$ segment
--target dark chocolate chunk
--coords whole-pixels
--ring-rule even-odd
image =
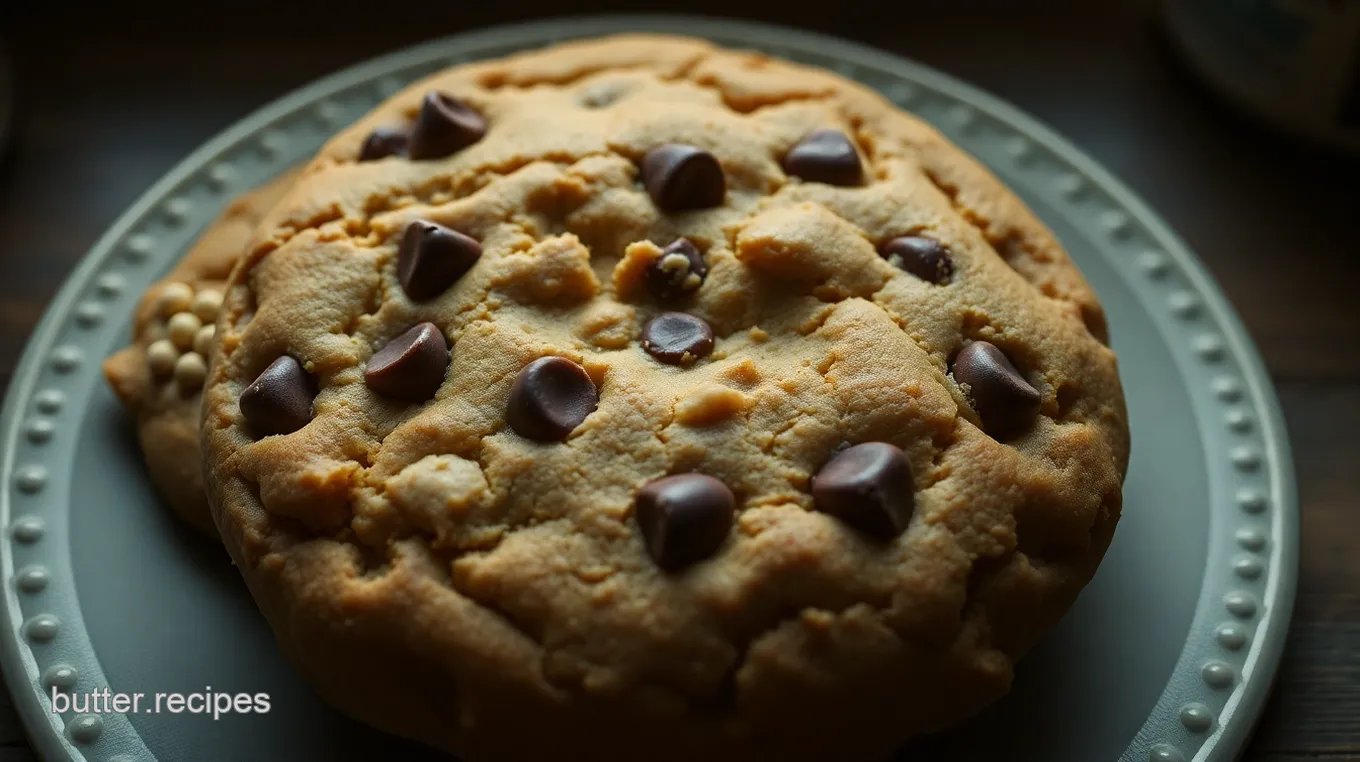
[[[672,301],[684,295],[692,293],[701,285],[708,271],[704,258],[693,242],[682,236],[663,249],[661,256],[649,264],[646,271],[647,286],[656,298],[662,301]]]
[[[1018,433],[1029,427],[1038,415],[1042,400],[1040,393],[1027,381],[999,348],[987,341],[973,341],[963,348],[955,358],[952,370],[955,381],[966,388],[966,394],[982,421],[985,429],[994,438],[1001,439]]]
[[[888,443],[870,442],[849,447],[832,458],[813,478],[811,488],[816,509],[834,516],[860,531],[885,539],[897,536],[907,527],[914,509],[914,482],[910,463],[900,449]]]
[[[241,393],[239,408],[253,432],[258,436],[292,433],[309,423],[313,414],[313,401],[316,393],[311,379],[295,358],[285,355],[275,360]]]
[[[399,156],[404,154],[407,149],[409,138],[408,134],[403,130],[387,127],[379,127],[369,134],[362,145],[358,160],[362,162],[375,160],[391,156]]]
[[[735,507],[735,498],[731,490],[719,480],[705,474],[687,473],[660,478],[646,484],[636,495],[635,504],[636,518],[648,553],[659,566],[668,571],[674,571],[712,556],[727,538],[732,524]]]
[[[880,253],[888,262],[921,279],[934,284],[941,284],[947,282],[953,274],[953,265],[947,248],[937,240],[922,236],[911,235],[894,238],[884,243],[880,248]]]
[[[368,363],[364,376],[366,384],[378,394],[412,402],[420,402],[431,398],[444,380],[450,358],[449,350],[444,336],[437,326],[425,321],[411,328],[374,353]]]
[[[805,137],[785,154],[782,164],[786,173],[808,181],[841,186],[856,186],[863,182],[863,169],[859,153],[845,134],[837,130],[825,129],[813,132]]]
[[[539,441],[562,441],[595,410],[598,402],[598,393],[593,381],[581,366],[565,358],[549,356],[535,360],[520,371],[511,388],[506,417],[511,428],[522,436]]]
[[[720,164],[713,154],[691,145],[679,144],[666,144],[647,152],[642,163],[642,177],[646,189],[656,205],[665,211],[679,211],[713,207],[722,204],[725,193],[725,177]]]
[[[462,233],[426,220],[416,220],[407,225],[399,248],[397,270],[399,280],[408,297],[417,302],[429,300],[442,293],[473,266],[481,255],[482,247],[477,240]]]
[[[485,135],[487,124],[483,116],[456,98],[433,90],[425,96],[419,114],[411,131],[409,141],[409,157],[415,160],[442,158],[475,143]]]
[[[710,326],[702,318],[679,312],[665,312],[649,320],[643,328],[641,346],[649,354],[661,362],[674,365],[679,365],[710,355],[714,346],[714,337]]]

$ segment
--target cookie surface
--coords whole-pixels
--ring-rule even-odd
[[[175,514],[200,531],[215,534],[202,479],[199,427],[203,382],[206,375],[206,342],[210,340],[226,278],[242,254],[253,230],[267,211],[291,184],[291,175],[285,175],[236,198],[165,277],[151,286],[139,301],[134,314],[133,343],[106,359],[102,370],[122,404],[136,417],[139,445],[155,488]]]
[[[1015,661],[1060,618],[1100,562],[1118,519],[1129,442],[1124,404],[1100,304],[1051,234],[987,172],[927,126],[866,89],[825,72],[675,37],[622,35],[453,69],[414,85],[331,141],[261,224],[228,286],[203,412],[209,494],[224,540],[284,650],[327,700],[354,717],[471,759],[879,759],[913,736],[958,723],[1007,691]]]

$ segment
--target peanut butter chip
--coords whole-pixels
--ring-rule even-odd
[[[192,287],[187,284],[178,282],[169,282],[162,287],[157,297],[157,311],[161,317],[167,319],[175,314],[189,309],[193,302],[194,294]]]
[[[186,391],[197,390],[201,388],[206,377],[207,368],[206,363],[202,356],[194,352],[190,352],[180,356],[174,366],[174,377],[180,388]]]
[[[211,343],[215,335],[215,326],[210,324],[202,327],[195,336],[193,343],[193,351],[201,355],[206,358],[210,355]]]
[[[171,317],[168,324],[168,337],[175,347],[182,351],[187,351],[192,348],[197,334],[202,327],[202,322],[197,316],[190,312],[179,312]]]
[[[213,323],[223,302],[223,296],[220,291],[213,289],[203,289],[194,298],[190,310],[204,323]]]
[[[180,353],[168,339],[161,339],[150,344],[147,349],[146,355],[148,366],[154,376],[161,378],[169,376],[174,369]]]

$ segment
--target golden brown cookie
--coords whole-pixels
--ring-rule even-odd
[[[206,230],[167,276],[151,286],[139,301],[134,316],[134,343],[109,357],[103,365],[106,378],[123,404],[137,417],[139,444],[155,487],[177,515],[197,529],[216,534],[203,488],[199,427],[202,385],[206,375],[207,344],[211,341],[226,278],[241,255],[256,224],[292,183],[291,173],[238,197]]]
[[[865,88],[825,72],[676,37],[621,35],[451,69],[414,85],[332,140],[262,223],[229,285],[204,404],[205,460],[212,506],[227,547],[287,654],[327,700],[355,718],[475,760],[867,760],[881,758],[911,736],[953,725],[1007,692],[1016,660],[1058,621],[1100,562],[1118,519],[1129,444],[1124,403],[1100,305],[1052,235],[986,171],[925,124]]]

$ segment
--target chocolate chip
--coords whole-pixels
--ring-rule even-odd
[[[431,398],[444,380],[450,356],[445,337],[437,326],[428,321],[413,327],[388,343],[371,356],[364,376],[366,384],[377,393],[385,396],[413,402],[420,402]]]
[[[239,407],[248,424],[258,435],[285,434],[293,432],[305,426],[312,418],[315,392],[311,379],[295,358],[285,355],[275,360],[241,393]]]
[[[649,151],[642,161],[642,173],[644,185],[656,205],[665,211],[678,211],[713,207],[723,203],[725,191],[725,178],[720,164],[712,154],[694,146],[683,144],[666,144]]]
[[[397,270],[399,280],[408,297],[417,302],[428,300],[441,294],[476,263],[482,252],[480,242],[462,233],[426,220],[416,220],[407,225],[399,248]]]
[[[909,461],[900,449],[888,443],[870,442],[849,447],[832,458],[812,479],[812,492],[817,510],[830,514],[861,531],[885,539],[897,536],[908,526],[914,507],[914,481]]]
[[[440,92],[430,92],[425,97],[409,138],[409,157],[415,160],[442,158],[475,143],[483,137],[487,128],[486,120],[477,112],[456,98]]]
[[[995,438],[1004,438],[1028,428],[1037,416],[1042,402],[1040,393],[1022,377],[1016,368],[1000,349],[987,341],[973,341],[962,349],[955,358],[952,370],[955,381],[967,387],[966,393],[983,423],[985,430]]]
[[[506,417],[511,428],[524,437],[540,441],[561,441],[596,409],[598,397],[595,385],[582,367],[564,357],[550,357],[536,359],[520,371],[511,388]]]
[[[704,474],[687,473],[664,477],[647,483],[637,494],[635,501],[636,518],[648,553],[660,567],[668,571],[674,571],[713,555],[726,539],[731,527],[735,505],[735,497],[729,488],[719,480]]]
[[[782,163],[786,173],[809,181],[841,186],[856,186],[863,182],[863,169],[859,153],[844,133],[830,129],[816,131],[806,136],[786,153]]]
[[[646,270],[646,277],[648,288],[658,300],[670,301],[695,291],[702,283],[708,271],[708,267],[697,247],[688,238],[679,238],[663,249],[662,255],[649,264]]]
[[[665,312],[649,320],[643,328],[641,346],[649,354],[661,362],[674,365],[679,365],[710,355],[714,345],[714,338],[710,326],[700,318],[680,312]]]
[[[880,254],[890,263],[930,283],[940,284],[949,280],[953,273],[953,265],[947,248],[937,240],[922,236],[911,235],[894,238],[881,245]]]
[[[407,148],[409,137],[404,130],[387,127],[379,127],[367,136],[361,148],[358,160],[362,162],[375,160],[391,156],[398,156],[404,154]]]

